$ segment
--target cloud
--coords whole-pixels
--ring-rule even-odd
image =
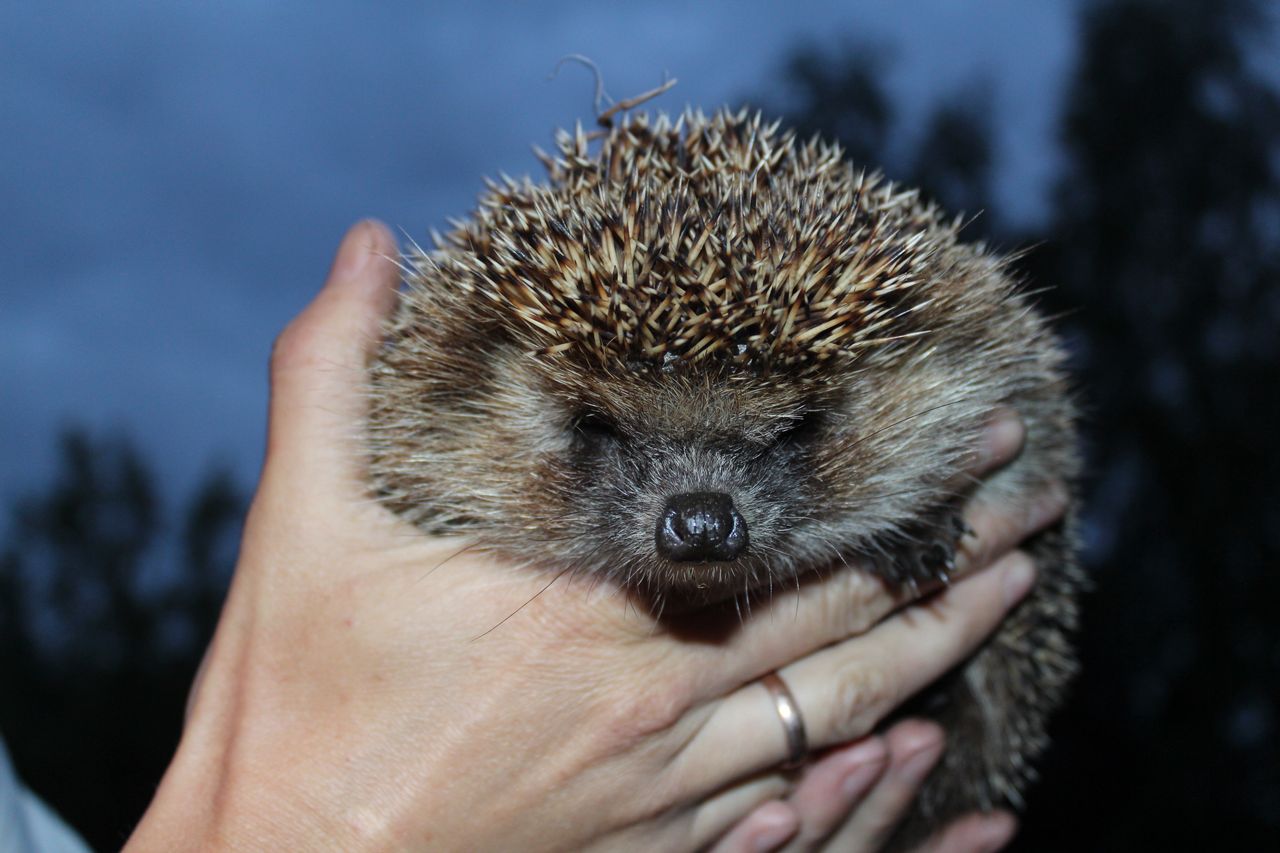
[[[995,81],[1005,196],[1030,211],[1052,163],[1050,121],[1073,44],[1067,4],[916,2],[778,4],[773,2],[653,3],[344,3],[92,4],[48,0],[38,4],[6,4],[0,15],[0,198],[0,257],[4,257],[0,318],[0,499],[7,500],[49,475],[55,449],[50,435],[67,423],[116,425],[137,436],[174,492],[188,488],[214,455],[228,456],[246,480],[255,473],[262,447],[266,356],[273,336],[316,290],[343,228],[364,215],[377,215],[417,236],[471,207],[482,175],[538,171],[528,146],[549,143],[551,129],[590,115],[591,80],[583,69],[566,68],[554,82],[545,79],[559,56],[582,52],[596,58],[615,97],[647,90],[668,70],[682,81],[660,106],[713,105],[766,89],[783,56],[802,39],[827,44],[838,34],[898,44],[889,82],[910,118],[984,67]]]

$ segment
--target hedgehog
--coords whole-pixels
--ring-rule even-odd
[[[596,575],[644,598],[692,607],[751,597],[812,572],[867,570],[898,586],[945,581],[964,530],[959,508],[969,497],[1019,506],[1052,481],[1074,484],[1078,470],[1073,406],[1060,343],[1013,275],[1007,258],[959,236],[963,223],[913,192],[847,162],[840,146],[816,138],[806,141],[755,114],[724,109],[709,115],[628,113],[594,131],[559,131],[553,154],[538,151],[547,179],[489,181],[474,212],[425,250],[415,246],[405,257],[406,287],[370,369],[372,402],[367,433],[372,488],[382,503],[430,534],[464,534],[480,549],[551,572]],[[1046,724],[1076,668],[1071,644],[1082,577],[1075,558],[1074,506],[1061,523],[1023,544],[1038,564],[1037,586],[975,655],[919,698],[914,709],[941,722],[949,745],[894,846],[900,848],[964,812],[1020,804],[1046,741]],[[1026,425],[1025,448],[1014,462],[963,494],[954,485],[994,408],[1015,408]]]

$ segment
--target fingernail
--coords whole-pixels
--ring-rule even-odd
[[[1047,487],[1031,506],[1028,522],[1031,528],[1037,530],[1047,526],[1058,519],[1066,509],[1069,500],[1069,496],[1065,487],[1062,483],[1056,481]]]
[[[981,462],[988,463],[1016,451],[1023,441],[1024,427],[1020,418],[1014,410],[1002,407],[991,414],[984,433]]]
[[[865,792],[880,775],[884,768],[887,758],[885,747],[877,740],[870,740],[860,745],[846,754],[846,774],[841,783],[841,790],[848,798],[855,798]]]
[[[1006,607],[1011,607],[1026,595],[1034,582],[1035,572],[1033,563],[1025,554],[1015,553],[1006,558],[1011,563],[1005,570],[1003,581],[1003,594]]]
[[[364,268],[372,255],[371,249],[373,242],[374,225],[371,220],[365,219],[353,226],[348,232],[340,245],[334,265],[334,272],[346,276],[357,274]]]
[[[981,853],[994,853],[1008,844],[1016,832],[1017,822],[1012,816],[1006,813],[997,813],[985,820],[976,840],[978,845],[977,850]]]
[[[755,834],[752,841],[753,849],[759,853],[765,853],[775,849],[788,841],[798,828],[794,816],[784,820],[780,815],[777,820],[773,820],[760,828]]]
[[[940,757],[941,752],[937,744],[931,743],[921,748],[915,753],[905,759],[901,771],[906,778],[912,780],[920,780],[926,776]]]

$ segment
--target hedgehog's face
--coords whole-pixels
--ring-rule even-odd
[[[906,192],[842,163],[839,150],[815,143],[802,146],[743,113],[619,125],[593,150],[585,134],[564,137],[547,184],[494,184],[473,215],[430,252],[411,252],[405,304],[374,367],[373,473],[380,495],[390,507],[431,532],[465,531],[504,556],[580,573],[604,573],[641,587],[700,590],[709,597],[766,585],[856,554],[896,553],[936,518],[963,450],[972,446],[982,415],[999,399],[978,385],[991,370],[987,316],[1008,290],[994,260],[956,243],[956,226]]]
[[[607,572],[634,586],[702,592],[707,597],[757,587],[795,571],[791,533],[811,521],[814,487],[812,453],[822,427],[823,402],[807,397],[803,388],[728,371],[670,370],[601,375],[596,372],[545,374],[541,392],[548,417],[541,425],[534,471],[549,510],[537,524],[552,535],[554,553],[561,558],[570,541],[583,570]]]
[[[374,463],[381,482],[393,487],[392,504],[433,532],[462,529],[505,556],[579,574],[602,574],[643,591],[673,591],[706,600],[771,585],[858,554],[890,548],[914,510],[937,499],[940,484],[954,469],[943,448],[954,432],[939,427],[933,399],[914,399],[884,383],[900,383],[908,366],[835,371],[819,379],[775,373],[765,376],[731,366],[669,365],[669,369],[590,366],[497,345],[482,360],[466,357],[464,346],[443,347],[418,383],[395,387],[405,395],[391,406],[422,406],[422,429]]]

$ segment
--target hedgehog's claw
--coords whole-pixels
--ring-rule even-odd
[[[910,528],[899,541],[885,548],[882,556],[873,561],[876,572],[891,582],[904,585],[913,590],[949,584],[957,569],[956,556],[961,538],[973,532],[962,520],[957,510],[944,509],[936,516]]]

